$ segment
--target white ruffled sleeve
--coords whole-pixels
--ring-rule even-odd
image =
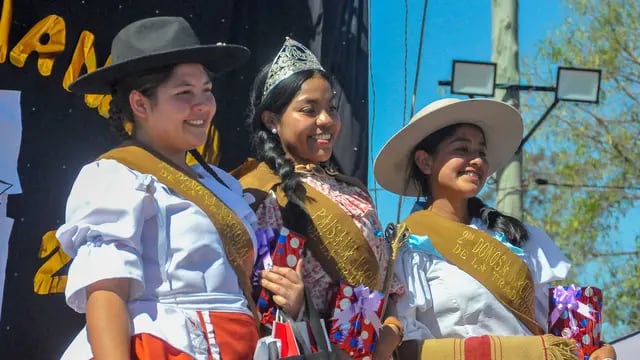
[[[549,282],[565,279],[572,265],[555,243],[542,229],[529,225],[525,225],[529,235],[529,239],[523,248],[524,252],[530,256],[531,262],[529,265],[532,274],[535,290],[535,309],[536,321],[546,329],[547,325],[549,309]]]
[[[529,225],[525,225],[529,235],[529,241],[524,245],[523,250],[532,257],[535,269],[533,270],[534,282],[539,283],[548,283],[552,281],[561,280],[566,277],[571,266],[572,265],[555,243],[542,229]]]
[[[83,314],[86,310],[86,287],[100,280],[116,278],[130,278],[129,298],[133,299],[142,295],[144,291],[143,265],[141,258],[142,250],[141,235],[144,222],[156,214],[156,206],[153,196],[155,178],[149,175],[141,175],[113,160],[100,160],[84,166],[75,181],[67,202],[66,215],[66,223],[59,228],[56,234],[64,251],[74,258],[70,266],[65,293],[68,306]]]
[[[404,340],[417,340],[434,338],[426,325],[419,321],[420,314],[433,307],[431,291],[428,282],[427,275],[428,267],[431,265],[432,257],[423,251],[415,251],[407,244],[401,249],[395,264],[395,274],[399,281],[405,285],[405,294],[398,299],[397,306],[397,310],[398,316],[404,327]]]

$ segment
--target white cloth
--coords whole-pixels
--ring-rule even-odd
[[[506,336],[533,335],[526,327],[479,282],[456,266],[443,259],[436,251],[407,245],[401,249],[395,268],[397,277],[406,284],[406,294],[400,298],[397,305],[398,315],[404,326],[405,340],[417,340],[433,338],[464,338],[472,336],[487,335]],[[520,255],[530,269],[535,287],[535,317],[539,325],[546,329],[548,312],[548,282],[563,279],[567,274],[570,264],[553,241],[542,230],[532,226],[525,225],[529,233],[529,240],[524,246]],[[473,219],[469,226],[494,235],[479,219]]]
[[[196,339],[202,336],[201,330],[194,326],[193,318],[196,310],[207,311],[236,312],[251,315],[234,271],[226,256],[218,232],[206,214],[193,203],[177,195],[151,175],[139,173],[113,160],[99,160],[85,166],[76,179],[67,203],[66,223],[58,229],[57,236],[65,252],[74,258],[70,266],[66,290],[67,304],[80,313],[86,312],[86,287],[99,280],[113,278],[130,278],[130,296],[128,306],[131,323],[131,334],[148,333],[161,338],[176,348],[198,358],[207,358],[206,343]],[[254,250],[256,246],[255,230],[257,226],[257,218],[242,196],[242,187],[232,176],[221,170],[213,167],[229,188],[219,183],[200,166],[192,167],[200,177],[200,181],[213,192],[241,218],[252,237]],[[74,341],[63,357],[78,359],[92,357],[85,328]]]

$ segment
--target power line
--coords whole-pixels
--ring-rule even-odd
[[[419,41],[418,55],[416,67],[416,72],[414,80],[414,84],[412,94],[412,99],[410,113],[410,117],[413,117],[415,109],[415,102],[420,71],[424,37],[424,33],[426,21],[428,2],[428,0],[425,0],[423,10],[421,25],[421,29]],[[405,72],[405,103],[404,101],[405,108],[405,112],[403,120],[403,128],[406,124],[407,119],[406,112],[406,82],[407,68],[406,64],[407,58],[407,47],[408,9],[408,5],[406,0],[405,1]],[[399,224],[403,197],[401,194],[398,199],[397,212],[397,218],[396,220]]]
[[[593,253],[594,256],[599,257],[607,257],[628,256],[638,256],[640,255],[640,251],[624,251],[620,252],[616,252],[598,253],[600,252]]]
[[[373,153],[374,134],[376,115],[376,95],[373,71],[372,40],[372,13],[371,0],[369,0],[368,3],[368,39],[367,39],[369,55],[369,72],[371,87],[371,93],[372,97],[371,102],[372,106],[371,127],[369,143],[369,153],[371,170],[373,170],[374,152]],[[374,175],[373,179],[374,183],[373,193],[375,206],[378,207],[377,186],[377,182]]]
[[[403,90],[403,117],[402,126],[406,125],[407,113],[407,84],[408,68],[407,64],[408,60],[408,33],[409,13],[409,9],[408,0],[404,0],[405,10],[404,36],[404,59],[403,67],[404,65]]]
[[[416,70],[416,74],[414,80],[412,99],[410,114],[410,117],[413,117],[415,110],[415,103],[417,95],[417,90],[419,78],[421,67],[421,61],[423,50],[423,44],[424,34],[426,19],[427,12],[428,0],[425,0],[422,17],[420,37],[419,40],[419,45],[417,61]]]
[[[407,84],[408,68],[407,64],[408,58],[408,27],[409,19],[408,0],[404,0],[405,10],[404,38],[404,74],[403,79],[404,83],[403,92],[403,112],[402,127],[404,127],[406,123],[407,119]],[[400,216],[403,197],[401,194],[398,198],[396,223],[400,223]]]
[[[572,188],[579,188],[602,189],[604,190],[609,189],[630,191],[640,191],[640,187],[632,186],[605,185],[591,184],[578,184],[564,183],[550,182],[549,180],[541,178],[537,178],[533,181],[538,185],[545,186],[554,186]]]

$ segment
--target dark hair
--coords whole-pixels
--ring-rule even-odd
[[[513,217],[503,214],[494,208],[487,206],[480,198],[475,197],[468,199],[468,210],[470,215],[481,219],[487,226],[491,230],[503,233],[510,243],[520,247],[528,240],[528,233],[523,223],[519,220]],[[480,130],[484,134],[483,130],[475,124],[459,123],[447,126],[432,133],[423,139],[413,150],[408,160],[411,164],[409,172],[408,182],[412,182],[420,191],[420,195],[428,199],[432,196],[429,180],[429,176],[423,173],[414,161],[414,155],[416,151],[422,150],[431,155],[436,154],[438,145],[444,140],[453,136],[460,126],[472,126]]]
[[[126,132],[124,124],[129,123],[134,124],[134,119],[133,112],[129,103],[129,96],[132,90],[139,91],[141,94],[150,99],[153,104],[155,103],[158,87],[168,81],[178,64],[174,64],[148,70],[140,74],[123,77],[112,87],[111,95],[112,97],[109,108],[109,122],[112,129],[123,139],[128,139],[132,137]],[[205,68],[209,77],[212,78],[212,74]]]
[[[247,117],[247,123],[251,136],[251,145],[257,160],[265,162],[282,180],[282,188],[288,200],[291,211],[283,212],[283,216],[288,216],[284,213],[289,213],[291,222],[284,219],[287,226],[292,227],[294,223],[300,224],[304,219],[309,220],[303,203],[306,192],[301,183],[300,175],[295,172],[294,162],[286,157],[284,149],[277,134],[273,134],[264,124],[262,120],[262,115],[266,110],[280,117],[294,97],[300,90],[304,82],[312,77],[317,75],[321,76],[333,86],[332,80],[329,74],[322,70],[305,70],[297,72],[280,81],[264,96],[263,91],[271,64],[267,64],[258,74],[252,86],[250,94],[250,100]],[[333,156],[328,163],[330,167],[337,168],[337,163],[333,160]],[[307,231],[302,225],[291,229],[295,231]],[[305,216],[300,216],[302,211]]]

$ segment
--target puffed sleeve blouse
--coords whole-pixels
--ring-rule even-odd
[[[531,335],[530,331],[480,283],[471,276],[443,258],[433,246],[427,236],[412,235],[401,250],[395,268],[396,276],[406,285],[406,293],[399,300],[397,307],[399,316],[405,327],[405,340],[418,340],[434,338],[461,338],[483,335],[512,336],[521,335]],[[519,248],[508,243],[503,234],[490,231],[480,219],[474,218],[468,226],[486,232],[502,242],[521,258],[528,266],[533,277],[535,296],[535,320],[543,329],[547,329],[548,303],[548,283],[566,277],[570,264],[556,245],[543,230],[529,225],[525,225],[529,233],[529,239],[523,247]]]

